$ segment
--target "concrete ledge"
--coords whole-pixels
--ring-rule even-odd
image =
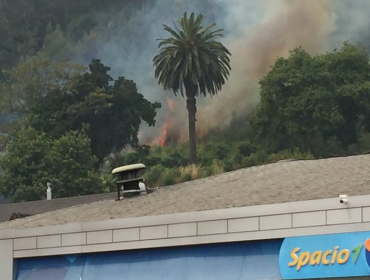
[[[293,214],[292,226],[295,227],[319,226],[325,225],[326,223],[326,211],[319,211],[315,212],[299,213]]]
[[[228,231],[229,233],[240,232],[255,231],[259,230],[259,219],[258,217],[254,217],[252,218],[248,218],[230,219],[228,222]]]
[[[140,240],[158,239],[167,238],[168,236],[168,229],[167,225],[160,225],[162,226],[158,226],[146,227],[140,228]]]
[[[362,209],[362,216],[363,220],[361,221],[366,222],[370,221],[370,207],[365,207],[363,208]]]
[[[262,231],[208,235],[179,238],[172,238],[153,240],[145,240],[129,242],[112,243],[80,246],[63,247],[44,249],[37,249],[14,251],[14,258],[19,258],[54,255],[73,254],[127,250],[165,247],[191,245],[217,243],[246,241],[270,239],[278,239],[286,237],[314,235],[321,234],[329,234],[347,232],[370,231],[370,222],[367,223],[359,223],[343,225],[334,225],[318,227],[298,228]]]
[[[62,246],[68,246],[85,245],[87,242],[87,234],[85,233],[74,233],[70,234],[62,234]]]
[[[33,249],[37,248],[37,238],[35,237],[31,237],[27,238],[23,238],[15,239],[14,242],[14,250],[18,250]]]
[[[327,211],[327,224],[340,224],[355,223],[362,222],[362,209],[360,208],[354,208],[350,209],[345,209],[333,210]]]
[[[54,235],[52,236],[43,236],[37,237],[37,248],[45,248],[60,247],[62,244],[62,236],[60,235]]]
[[[49,235],[110,230],[130,228],[145,227],[176,224],[198,222],[232,219],[278,215],[323,211],[346,209],[366,207],[370,207],[370,195],[349,197],[349,204],[339,204],[339,198],[295,202],[235,208],[213,210],[156,216],[151,216],[90,222],[59,225],[35,228],[13,229],[0,230],[0,240],[5,239],[10,239],[23,237]],[[366,219],[370,219],[367,211],[366,213]]]
[[[197,223],[186,223],[184,224],[169,225],[168,228],[168,237],[171,238],[177,237],[196,236],[197,234]]]
[[[282,215],[276,215],[260,217],[260,230],[278,229],[291,228],[292,226],[292,215],[290,214],[284,214]]]
[[[134,228],[130,229],[114,230],[113,231],[113,242],[120,242],[131,241],[140,240],[140,229],[138,228]]]
[[[105,243],[109,243],[113,242],[113,232],[112,230],[109,230],[105,231],[87,232],[87,244],[96,244]]]
[[[227,220],[215,220],[217,221],[198,222],[198,235],[203,235],[218,234],[227,233],[228,224]]]
[[[93,227],[91,223],[71,224],[50,227],[30,229],[16,229],[0,232],[1,237],[13,242],[14,246],[13,250],[16,257],[35,256],[46,254],[71,254],[98,251],[103,251],[170,246],[192,245],[216,242],[230,242],[263,239],[283,238],[290,236],[308,235],[370,230],[370,220],[369,214],[370,196],[365,196],[368,200],[366,206],[358,206],[365,204],[364,196],[356,198],[350,198],[347,205],[340,204],[339,199],[323,200],[304,202],[250,207],[176,214],[151,217],[145,217],[95,222]],[[294,207],[291,213],[282,213],[290,208]],[[312,208],[321,209],[316,211],[304,211]],[[322,209],[327,202],[327,209]],[[284,209],[278,210],[279,205]],[[255,212],[257,208],[261,212]]]

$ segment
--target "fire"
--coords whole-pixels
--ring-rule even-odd
[[[187,112],[186,107],[179,111],[177,107],[178,107],[179,103],[175,102],[175,100],[167,96],[166,101],[167,105],[167,109],[163,123],[160,128],[158,132],[159,136],[151,139],[147,143],[153,146],[158,145],[163,147],[172,143],[186,143],[188,140],[188,135],[187,131],[188,125]],[[209,120],[206,122],[201,122],[205,125],[197,127],[197,133],[198,138],[205,134],[208,130],[208,126],[210,122]]]
[[[167,97],[166,99],[168,107],[170,112],[174,112],[175,108],[175,104],[174,100],[171,100],[173,99]]]
[[[152,138],[147,140],[146,144],[147,143],[152,146],[158,145],[161,146],[165,146],[171,143],[178,143],[182,138],[182,133],[183,133],[182,129],[184,122],[183,118],[179,117],[179,112],[181,115],[181,112],[177,111],[177,104],[173,98],[167,97],[166,99],[167,105],[167,109],[163,123],[160,128],[157,132],[157,137]],[[144,138],[146,136],[140,136]]]
[[[145,135],[140,137],[149,145],[152,146],[166,146],[170,144],[180,144],[189,142],[188,133],[188,120],[187,115],[188,113],[186,109],[185,103],[183,99],[177,100],[167,97],[166,100],[166,109],[164,118],[162,120],[161,124],[154,128],[156,132],[152,132],[150,136]],[[196,133],[198,138],[202,137],[208,132],[211,127],[215,127],[217,123],[216,118],[209,118],[207,119],[201,119],[197,124]],[[199,117],[203,116],[200,114],[196,116]]]
[[[173,128],[173,123],[172,121],[174,118],[173,114],[175,110],[175,104],[174,100],[168,97],[166,99],[167,103],[168,111],[167,110],[165,121],[162,127],[161,134],[159,138],[158,144],[161,146],[165,146],[167,143],[169,139],[168,139],[171,128]]]
[[[167,137],[168,131],[170,127],[170,122],[167,120],[166,120],[162,127],[162,133],[159,139],[159,145],[161,146],[165,146],[167,141]]]

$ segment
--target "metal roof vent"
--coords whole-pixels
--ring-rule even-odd
[[[118,175],[117,190],[118,200],[121,200],[121,197],[128,197],[137,195],[144,191],[149,191],[144,182],[144,177],[143,177],[146,168],[144,164],[134,164],[132,165],[128,165],[120,167],[113,169],[112,174],[114,175]],[[143,183],[146,187],[143,188]]]

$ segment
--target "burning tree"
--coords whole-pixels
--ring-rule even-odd
[[[186,93],[189,127],[190,159],[191,163],[196,163],[197,159],[196,148],[196,129],[195,125],[196,105],[196,97],[200,95],[216,95],[229,76],[230,64],[229,56],[231,55],[227,48],[221,43],[214,39],[222,36],[222,29],[212,30],[215,25],[214,23],[205,28],[201,25],[205,17],[201,14],[195,18],[193,12],[188,19],[186,12],[183,17],[180,21],[177,21],[180,26],[175,26],[176,31],[164,24],[164,30],[170,33],[170,37],[166,39],[160,39],[159,52],[153,59],[154,65],[156,67],[155,74],[159,84],[162,84],[165,90],[172,89],[176,96],[179,91],[184,98],[184,88]]]

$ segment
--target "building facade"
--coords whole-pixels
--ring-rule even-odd
[[[0,224],[0,280],[120,280],[124,279],[153,280],[222,280],[333,279],[370,279],[370,178],[366,169],[370,162],[370,156],[354,157],[319,161],[287,162],[242,170],[178,186],[164,188],[153,193],[119,201],[111,199],[58,210]],[[348,194],[347,203],[341,203],[340,194]]]
[[[5,229],[0,231],[0,268],[2,280],[67,280],[72,279],[97,280],[144,279],[289,279],[356,277],[370,277],[368,249],[366,241],[370,238],[370,195],[349,197],[347,204],[341,204],[337,198],[287,203],[164,215],[58,225],[37,228]]]

